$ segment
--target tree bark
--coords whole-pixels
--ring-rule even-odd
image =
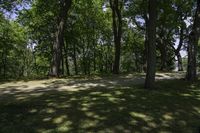
[[[65,41],[66,42],[64,46],[65,56],[65,64],[67,72],[67,76],[70,76],[69,64],[68,57],[68,46],[66,38]]]
[[[180,30],[180,39],[178,47],[175,52],[176,57],[177,55],[178,67],[178,71],[183,71],[182,57],[181,56],[180,52],[183,45],[184,36],[183,25],[183,23]]]
[[[159,48],[161,53],[161,64],[160,71],[166,71],[167,69],[167,53],[166,44],[164,42],[163,40],[163,42],[159,44]]]
[[[85,48],[84,47],[82,52],[83,52],[82,62],[83,66],[83,71],[84,75],[87,75],[87,71],[86,62],[85,52]]]
[[[95,38],[93,38],[93,70],[95,73],[96,69],[96,47]]]
[[[93,53],[94,51],[93,56],[93,71],[96,72],[96,51],[94,47],[94,49]]]
[[[175,46],[171,43],[170,47],[171,45],[171,47],[174,51],[176,58],[177,56],[178,67],[178,71],[183,71],[183,67],[182,58],[180,52],[183,45],[184,37],[184,28],[183,23],[180,30],[180,35],[178,47],[176,49]],[[182,16],[180,17],[182,18]],[[182,21],[184,20],[180,20]]]
[[[155,45],[156,41],[156,21],[157,17],[156,6],[157,8],[156,4],[157,4],[156,0],[149,0],[149,11],[148,9],[149,14],[148,31],[148,49],[147,56],[148,54],[147,59],[147,70],[145,84],[145,88],[148,89],[153,89],[155,85],[155,81],[156,65],[156,43]]]
[[[113,26],[114,42],[115,48],[115,53],[113,69],[113,73],[115,74],[119,74],[120,60],[121,49],[121,45],[122,29],[122,14],[121,16],[122,6],[123,5],[122,1],[118,0],[110,0],[110,6],[112,10],[112,14]]]
[[[52,69],[51,76],[59,77],[60,73],[61,54],[62,47],[64,43],[64,27],[66,19],[66,17],[70,7],[71,7],[72,0],[60,0],[59,2],[60,8],[57,24],[57,29],[55,35],[55,40],[53,46],[53,58]]]
[[[192,30],[189,37],[188,52],[188,61],[187,72],[186,79],[189,81],[195,81],[197,78],[197,48],[200,35],[200,0],[197,0],[197,6],[194,18],[194,22],[193,25]]]
[[[175,56],[177,56],[178,66],[178,71],[183,71],[183,69],[182,58],[180,52],[177,52],[179,53]]]
[[[65,72],[64,65],[64,60],[63,49],[64,43],[63,46],[61,48],[61,75],[64,75],[64,70]]]
[[[76,50],[76,46],[74,42],[73,44],[73,61],[74,65],[75,75],[78,75],[78,71],[77,62]]]
[[[149,22],[147,15],[146,14],[148,13],[144,12],[145,27],[146,31],[145,32],[145,37],[144,48],[144,52],[143,57],[144,55],[143,62],[143,70],[146,74],[147,70],[147,60],[148,46],[148,20]]]
[[[7,51],[5,50],[2,52],[4,53],[3,60],[3,76],[5,80],[6,78],[7,68],[6,70],[7,66],[7,53],[6,55]]]

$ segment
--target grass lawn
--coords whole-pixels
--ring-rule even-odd
[[[110,78],[105,79],[71,79],[51,80],[33,81],[27,82],[5,83],[0,85],[0,133],[66,133],[64,132],[77,133],[95,132],[104,133],[184,133],[197,133],[200,128],[200,83],[189,84],[185,81],[176,79],[170,80],[157,81],[157,89],[151,91],[142,89],[142,85],[133,83],[136,81],[131,81],[132,77]],[[136,78],[133,80],[141,80]]]

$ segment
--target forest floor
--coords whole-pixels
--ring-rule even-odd
[[[131,133],[198,133],[200,129],[200,82],[193,83],[189,83],[183,80],[183,73],[159,73],[156,78],[157,80],[157,86],[155,90],[147,90],[143,89],[144,78],[144,74],[134,74],[102,77],[94,76],[87,78],[81,78],[53,79],[33,81],[21,81],[2,83],[0,85],[0,133],[63,133],[67,132],[78,133],[92,132],[107,133],[116,133],[120,132]]]

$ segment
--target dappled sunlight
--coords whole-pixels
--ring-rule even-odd
[[[196,114],[200,114],[200,107],[193,107],[193,109],[198,113]]]
[[[54,119],[53,118],[53,123],[56,124],[60,124],[64,122],[67,118],[67,116],[65,115],[61,115],[63,116],[58,117]]]
[[[86,129],[90,128],[94,128],[98,126],[99,121],[97,119],[92,121],[90,120],[85,120],[81,122],[80,126],[83,130]]]
[[[65,120],[63,123],[58,126],[57,131],[58,132],[67,132],[71,130],[70,125],[71,127],[72,123],[73,122]]]
[[[142,119],[147,122],[150,121],[152,121],[152,118],[149,116],[142,113],[135,112],[131,112],[130,115],[134,118],[138,118]]]
[[[181,73],[176,73],[178,72],[174,73],[158,73],[156,74],[156,78],[157,80],[168,79],[180,79],[184,77],[185,73],[179,72]]]
[[[14,130],[20,131],[21,133],[34,132],[42,133],[65,132],[112,132],[143,133],[147,132],[158,133],[183,132],[192,133],[199,128],[200,118],[200,98],[199,83],[193,84],[193,87],[183,81],[175,80],[163,81],[158,84],[160,89],[151,91],[145,90],[136,85],[130,84],[121,84],[121,86],[110,84],[109,79],[104,82],[100,79],[99,84],[97,80],[78,80],[74,81],[61,79],[57,80],[51,80],[43,81],[42,85],[38,84],[37,86],[43,86],[29,89],[20,89],[20,84],[15,84],[15,88],[9,85],[4,87],[0,86],[1,90],[0,99],[0,132],[10,132]],[[22,88],[25,87],[30,88],[26,83],[22,83]],[[93,87],[92,83],[99,85]],[[176,86],[168,86],[175,84],[176,82]],[[89,87],[84,85],[89,84]],[[77,81],[79,84],[75,85]],[[71,86],[77,86],[74,88]]]
[[[172,113],[167,113],[163,115],[163,118],[168,121],[169,120],[173,120]]]
[[[188,97],[192,97],[192,95],[190,94],[180,94],[181,96]]]
[[[136,85],[144,83],[144,77],[146,77],[142,74],[139,75],[141,76],[136,76],[133,74],[129,74],[127,75],[123,75],[112,77],[107,77],[101,78],[97,77],[93,78],[69,79],[50,79],[46,80],[30,81],[24,82],[22,81],[5,83],[0,85],[0,93],[6,94],[10,94],[23,91],[24,92],[41,91],[42,94],[45,91],[51,90],[66,91],[76,91],[88,89],[93,88],[102,88],[113,89],[117,87],[127,89],[131,88],[134,85]],[[176,75],[178,74],[168,73],[158,73],[156,78],[157,80],[168,79],[178,79],[180,78],[182,74]],[[38,95],[36,94],[30,94],[33,95]],[[192,87],[194,85],[191,85],[191,89]]]

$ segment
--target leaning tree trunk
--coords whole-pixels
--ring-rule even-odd
[[[197,48],[200,35],[200,0],[197,0],[197,7],[194,19],[194,23],[192,29],[192,30],[189,37],[188,52],[188,61],[187,72],[186,79],[189,81],[195,81],[197,78],[197,60],[196,62],[197,54]]]
[[[156,43],[155,45],[156,41],[156,21],[157,17],[156,8],[156,0],[149,0],[149,13],[148,30],[148,44],[147,61],[147,71],[145,83],[145,88],[150,89],[154,88],[155,82],[156,65]]]
[[[113,27],[114,40],[115,50],[115,55],[113,69],[113,73],[115,74],[119,74],[120,60],[121,49],[121,45],[122,29],[122,17],[121,12],[123,3],[121,2],[123,1],[117,0],[110,0],[110,6],[112,10]]]
[[[184,30],[183,25],[183,23],[180,30],[180,39],[178,47],[175,51],[175,55],[177,56],[178,66],[178,71],[183,71],[182,57],[181,56],[180,52],[183,45],[184,37],[184,33],[183,28]]]
[[[177,56],[178,66],[178,71],[183,71],[183,67],[182,58],[180,52],[177,52],[179,53],[175,56]]]
[[[58,19],[57,24],[57,29],[55,35],[55,40],[53,46],[53,58],[52,69],[51,76],[59,77],[60,73],[61,56],[62,52],[61,54],[62,47],[64,43],[64,27],[66,19],[67,13],[68,12],[72,2],[72,0],[61,0],[59,1],[60,6],[59,15],[57,21]]]
[[[180,35],[178,47],[176,49],[175,46],[171,43],[170,47],[171,45],[171,47],[174,51],[176,58],[177,56],[178,67],[178,71],[183,71],[183,66],[181,54],[180,52],[183,45],[184,37],[184,30],[183,23],[180,30]]]

